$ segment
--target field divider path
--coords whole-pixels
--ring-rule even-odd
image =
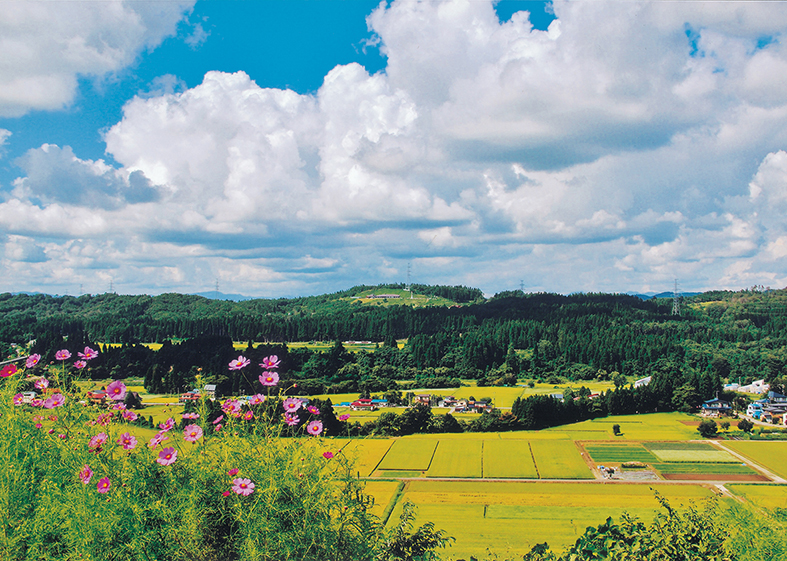
[[[427,466],[426,470],[424,470],[424,473],[428,472],[434,459],[437,450],[440,444],[440,441],[438,440],[432,452],[432,456],[430,458],[429,463]]]
[[[483,439],[481,442],[481,478],[482,480],[484,477],[484,458],[485,442]],[[484,517],[486,517],[486,506],[484,512]]]
[[[528,448],[530,451],[532,461],[535,468],[536,474],[537,479],[541,479],[540,473],[538,469],[538,465],[536,461],[535,456],[532,449],[532,444],[528,440]]]
[[[709,488],[716,488],[720,485],[735,484],[741,484],[741,481],[713,480],[651,480],[639,481],[635,480],[595,479],[563,479],[547,478],[538,480],[518,478],[486,478],[482,480],[478,478],[456,477],[398,477],[394,479],[405,482],[419,481],[430,482],[472,482],[476,483],[485,482],[522,483],[559,483],[601,485],[618,485],[647,486],[660,485],[681,486],[703,486]],[[365,481],[387,481],[392,478],[376,478],[368,477],[360,480]]]
[[[390,451],[392,447],[392,445],[388,447],[388,448],[374,467],[369,473],[370,475],[374,474],[375,471],[378,470],[383,461]]]
[[[755,462],[746,456],[729,448],[718,442],[712,442],[713,443],[739,459],[772,480],[772,482],[780,484],[787,484],[787,480],[786,480],[763,466]]]

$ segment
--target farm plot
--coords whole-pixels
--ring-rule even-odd
[[[725,441],[724,446],[747,457],[783,478],[787,478],[787,442],[745,441]]]
[[[662,462],[687,463],[700,463],[729,464],[740,463],[742,462],[727,452],[716,449],[710,450],[672,450],[652,449],[653,454]]]
[[[725,486],[729,491],[738,496],[743,498],[757,506],[770,509],[784,508],[787,503],[787,486],[744,484],[729,484]]]
[[[542,440],[540,441],[532,441],[530,444],[538,473],[541,479],[592,479],[593,477],[588,467],[573,442],[556,440],[552,441]]]
[[[349,441],[343,449],[343,453],[351,459],[355,461],[355,471],[362,477],[370,476],[388,451],[393,441],[389,439],[358,439]]]
[[[412,481],[406,484],[404,492],[389,520],[389,525],[398,522],[402,504],[407,500],[417,505],[416,526],[429,521],[456,538],[456,543],[442,556],[454,558],[474,556],[484,558],[489,548],[502,558],[520,557],[538,543],[547,542],[557,551],[573,543],[585,530],[587,526],[600,524],[609,516],[619,519],[624,511],[646,520],[652,519],[658,509],[658,504],[649,485],[607,485],[591,483],[485,482]],[[713,495],[709,490],[695,485],[656,485],[651,486],[678,507]]]
[[[522,440],[485,440],[483,450],[483,474],[485,478],[509,478],[538,479],[538,474],[534,464],[529,442]]]
[[[371,510],[372,514],[378,516],[382,516],[385,510],[395,495],[399,487],[400,482],[382,481],[370,481],[366,483],[364,491],[374,498],[374,504]]]
[[[378,466],[378,470],[415,471],[423,472],[429,469],[435,449],[437,445],[437,441],[431,440],[407,439],[399,439],[394,441],[387,453]]]
[[[633,461],[637,461],[645,463],[651,463],[657,461],[657,457],[639,443],[587,443],[583,446],[595,463],[621,463]]]
[[[679,441],[696,439],[698,435],[695,427],[686,425],[683,421],[693,421],[697,418],[683,413],[655,413],[644,415],[631,415],[615,416],[595,419],[571,426],[577,429],[606,429],[611,436],[614,423],[620,426],[622,439],[639,441],[658,440],[670,440]]]
[[[435,451],[434,456],[427,472],[427,477],[444,477],[477,478],[482,477],[482,440],[440,440]]]

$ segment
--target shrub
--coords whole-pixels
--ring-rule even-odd
[[[700,423],[697,429],[703,438],[710,438],[715,437],[718,431],[718,427],[715,421],[711,419],[703,419]]]

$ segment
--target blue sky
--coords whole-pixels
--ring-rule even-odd
[[[658,2],[392,1],[177,1],[161,2],[0,2],[0,284],[0,291],[83,292],[157,293],[219,290],[256,296],[287,296],[330,292],[358,284],[405,281],[409,263],[413,282],[471,285],[490,293],[524,286],[527,291],[663,291],[677,278],[685,291],[765,285],[784,288],[787,278],[787,51],[784,46],[787,10],[782,3],[716,2]]]

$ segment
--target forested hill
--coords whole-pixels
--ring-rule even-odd
[[[315,392],[396,387],[394,380],[443,381],[455,378],[476,378],[480,384],[512,384],[519,380],[586,380],[652,376],[667,383],[658,407],[678,396],[671,407],[694,405],[717,394],[724,379],[744,382],[762,378],[787,386],[787,290],[753,290],[705,293],[681,302],[681,315],[672,315],[673,299],[642,300],[633,296],[602,294],[526,294],[510,291],[485,300],[479,290],[462,287],[413,287],[414,294],[428,294],[450,305],[413,307],[404,299],[389,299],[384,305],[366,298],[372,291],[383,299],[404,286],[362,287],[334,294],[307,298],[230,302],[183,295],[54,297],[42,295],[0,295],[0,341],[6,345],[36,340],[33,350],[51,361],[67,336],[69,348],[103,344],[101,357],[90,364],[93,378],[140,376],[156,391],[179,391],[193,384],[195,372],[201,371],[233,392],[244,390],[241,379],[228,378],[226,364],[237,355],[231,341],[251,341],[269,344],[244,351],[255,363],[268,353],[282,357],[282,374]],[[317,340],[338,342],[330,352],[291,349],[280,343]],[[384,343],[375,353],[347,353],[339,341],[366,340]],[[135,342],[167,342],[157,353]],[[399,349],[393,340],[407,338],[405,348]],[[123,347],[109,348],[105,343],[124,343]]]

